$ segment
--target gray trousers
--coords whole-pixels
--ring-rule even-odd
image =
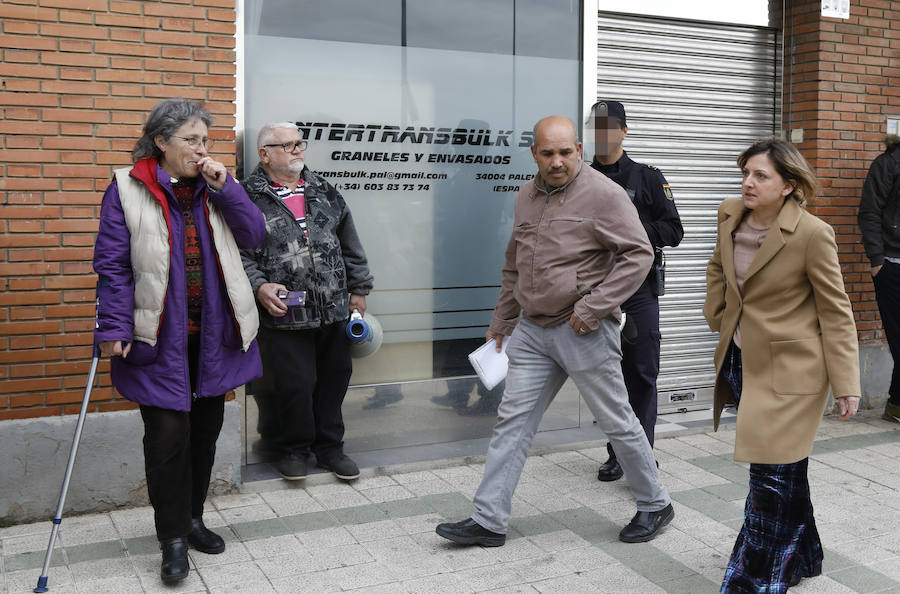
[[[544,329],[522,317],[509,339],[507,350],[509,365],[505,391],[498,410],[498,418],[489,447],[483,478],[474,498],[476,512],[472,517],[475,522],[493,532],[506,534],[510,516],[512,496],[521,474],[531,442],[543,415],[567,378],[571,377],[601,429],[614,447],[639,511],[658,511],[670,503],[668,492],[661,483],[652,450],[642,427],[630,406],[621,368],[621,354],[618,323],[610,317],[603,320],[597,331],[579,335],[566,323]]]

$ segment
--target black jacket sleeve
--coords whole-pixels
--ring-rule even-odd
[[[341,205],[341,218],[336,230],[339,240],[347,276],[347,288],[351,294],[368,295],[373,288],[374,278],[370,271],[367,259],[350,210],[343,197],[331,183],[326,182],[327,192],[330,199]]]
[[[888,151],[873,160],[863,186],[861,199],[858,214],[858,223],[861,230],[863,246],[872,266],[878,266],[883,264],[885,253],[885,239],[883,229],[884,219],[890,216],[889,209],[890,194],[895,176],[900,174],[900,168]]]
[[[651,244],[655,247],[671,246],[675,247],[679,244],[683,236],[683,227],[671,190],[663,174],[657,169],[647,166],[643,166],[641,191],[643,195],[638,206],[640,217]]]

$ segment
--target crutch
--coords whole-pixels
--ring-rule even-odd
[[[94,344],[92,361],[76,427],[55,515],[52,521],[53,524],[48,546],[45,556],[42,571],[36,586],[33,591],[38,594],[48,592],[48,571],[54,546],[62,519],[63,508],[78,448],[83,426],[100,356],[100,349],[98,344]]]

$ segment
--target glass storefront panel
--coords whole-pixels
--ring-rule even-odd
[[[533,123],[554,112],[578,119],[581,69],[579,61],[580,3],[545,3],[534,0],[466,0],[457,4],[436,0],[410,0],[305,2],[248,0],[245,4],[243,171],[248,172],[257,164],[255,138],[262,124],[272,121],[296,121],[308,140],[307,164],[340,189],[352,212],[376,280],[367,305],[385,329],[384,345],[374,356],[354,361],[353,385],[344,404],[348,450],[357,451],[489,436],[501,390],[487,392],[474,380],[466,355],[482,342],[498,292],[504,250],[511,230],[516,189],[536,172],[530,150]],[[579,420],[577,392],[567,388],[547,416],[543,429],[578,426]]]

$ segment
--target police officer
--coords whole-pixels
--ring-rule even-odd
[[[677,246],[682,239],[683,229],[670,187],[661,172],[654,167],[632,161],[623,149],[623,141],[628,131],[624,106],[618,101],[599,101],[592,107],[589,125],[594,131],[596,147],[592,167],[604,174],[624,188],[634,204],[655,252],[655,261],[647,278],[635,293],[621,305],[626,315],[626,324],[622,333],[622,368],[631,406],[642,425],[651,446],[654,442],[654,432],[657,413],[657,393],[656,384],[660,363],[659,297],[664,291],[664,265],[663,246]],[[598,476],[599,481],[614,481],[622,477],[623,471],[617,460],[615,452],[608,442],[609,459],[599,467]]]

